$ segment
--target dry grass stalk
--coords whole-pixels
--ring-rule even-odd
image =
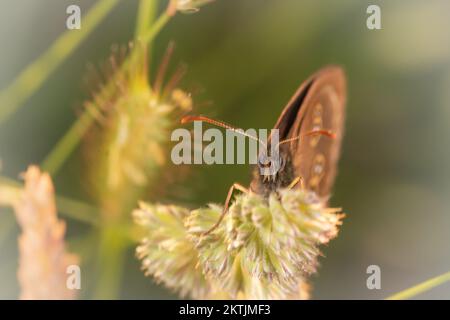
[[[25,185],[19,196],[13,205],[17,220],[22,230],[18,240],[20,257],[18,275],[21,290],[20,299],[75,299],[77,291],[68,289],[66,285],[68,274],[66,273],[67,267],[78,263],[78,256],[66,252],[64,238],[66,227],[64,221],[58,219],[55,201],[55,194],[53,184],[49,175],[41,172],[37,166],[30,166],[24,175]]]

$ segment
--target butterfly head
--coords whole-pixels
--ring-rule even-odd
[[[293,168],[290,159],[290,154],[288,150],[281,148],[278,153],[274,153],[270,155],[263,153],[259,155],[257,164],[254,169],[253,174],[253,178],[250,189],[254,192],[268,197],[270,193],[278,191],[281,188],[287,187],[291,183],[294,178]]]

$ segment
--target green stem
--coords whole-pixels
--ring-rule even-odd
[[[42,167],[52,175],[56,174],[57,172],[68,157],[78,145],[81,139],[93,123],[94,121],[94,117],[89,110],[85,110],[84,112],[76,121],[63,137],[58,141],[56,145],[43,162]],[[147,32],[145,32],[141,38],[144,44],[149,44],[155,37],[165,24],[169,21],[170,17],[167,13],[163,13]],[[125,69],[137,56],[139,50],[133,50],[130,57],[124,62],[119,72]],[[114,78],[105,86],[104,90],[109,90],[114,83]]]
[[[399,300],[408,299],[425,292],[450,280],[450,271],[446,273],[428,280],[412,287],[395,294],[387,298],[387,300]]]
[[[52,176],[57,172],[65,161],[68,155],[75,149],[79,142],[81,138],[90,127],[94,120],[94,117],[92,113],[86,110],[77,120],[67,132],[63,136],[57,143],[53,150],[49,154],[42,163],[41,167],[43,170],[49,172]]]
[[[124,264],[124,260],[127,248],[134,242],[131,236],[131,227],[125,227],[123,222],[109,220],[102,226],[100,244],[98,254],[99,260],[98,271],[99,273],[94,294],[94,299],[115,299],[119,297],[120,288],[123,272]],[[143,26],[150,23],[148,9],[149,1],[141,0],[137,31],[137,40],[144,46],[149,46],[152,41],[162,28],[169,20],[169,15],[164,13],[153,23],[149,29]],[[142,52],[139,50],[142,46],[135,46],[135,49],[130,54],[127,60],[125,61],[120,70],[125,70],[128,66],[133,64]],[[153,1],[153,7],[156,11],[156,1]],[[122,207],[122,211],[129,211]],[[66,157],[67,153],[62,156]]]
[[[13,213],[8,211],[13,211],[9,208],[5,208],[7,215],[2,215],[0,218],[0,247],[3,247],[5,242],[7,241],[15,229],[17,224],[16,223],[15,217]],[[0,214],[2,210],[3,212],[3,208],[0,208],[1,209]]]
[[[158,5],[158,0],[140,0],[138,12],[136,28],[135,33],[135,39],[138,40],[141,35],[145,33],[145,31],[149,29],[155,18]]]
[[[25,68],[9,86],[0,92],[0,124],[6,120],[22,103],[38,90],[53,72],[81,43],[114,7],[118,2],[118,0],[101,0],[90,10],[82,22],[82,28],[79,30],[68,30],[63,34],[37,59]]]
[[[123,232],[122,227],[118,224],[111,223],[111,224],[102,227],[100,235],[100,241],[98,255],[98,276],[94,293],[94,299],[117,299],[119,295],[126,251],[129,241],[123,238]]]
[[[99,226],[98,215],[98,210],[94,207],[88,204],[75,200],[66,197],[58,196],[56,198],[56,204],[61,213],[61,215],[74,220],[95,226]]]

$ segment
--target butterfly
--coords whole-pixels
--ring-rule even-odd
[[[260,153],[257,164],[253,171],[253,178],[249,188],[236,183],[231,186],[227,195],[222,215],[218,221],[206,234],[215,229],[220,223],[227,211],[234,191],[236,189],[246,193],[253,192],[267,197],[271,193],[283,188],[305,188],[313,191],[320,197],[329,197],[336,175],[344,128],[346,96],[346,81],[345,74],[342,68],[338,66],[328,66],[318,71],[302,83],[281,113],[274,127],[278,132],[277,157],[267,157],[265,152]],[[244,131],[227,124],[204,116],[184,116],[180,122],[202,121],[240,133]],[[272,165],[271,161],[277,161],[277,172],[267,172],[266,168]],[[272,140],[270,136],[267,145],[268,150],[271,146]]]

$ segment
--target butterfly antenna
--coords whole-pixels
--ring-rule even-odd
[[[188,115],[184,116],[181,120],[182,125],[183,124],[196,121],[200,121],[204,122],[220,127],[230,130],[236,133],[240,134],[258,142],[265,146],[267,145],[261,140],[260,139],[245,132],[243,129],[234,127],[224,122],[218,120],[212,119],[208,117],[199,115],[198,116]]]

